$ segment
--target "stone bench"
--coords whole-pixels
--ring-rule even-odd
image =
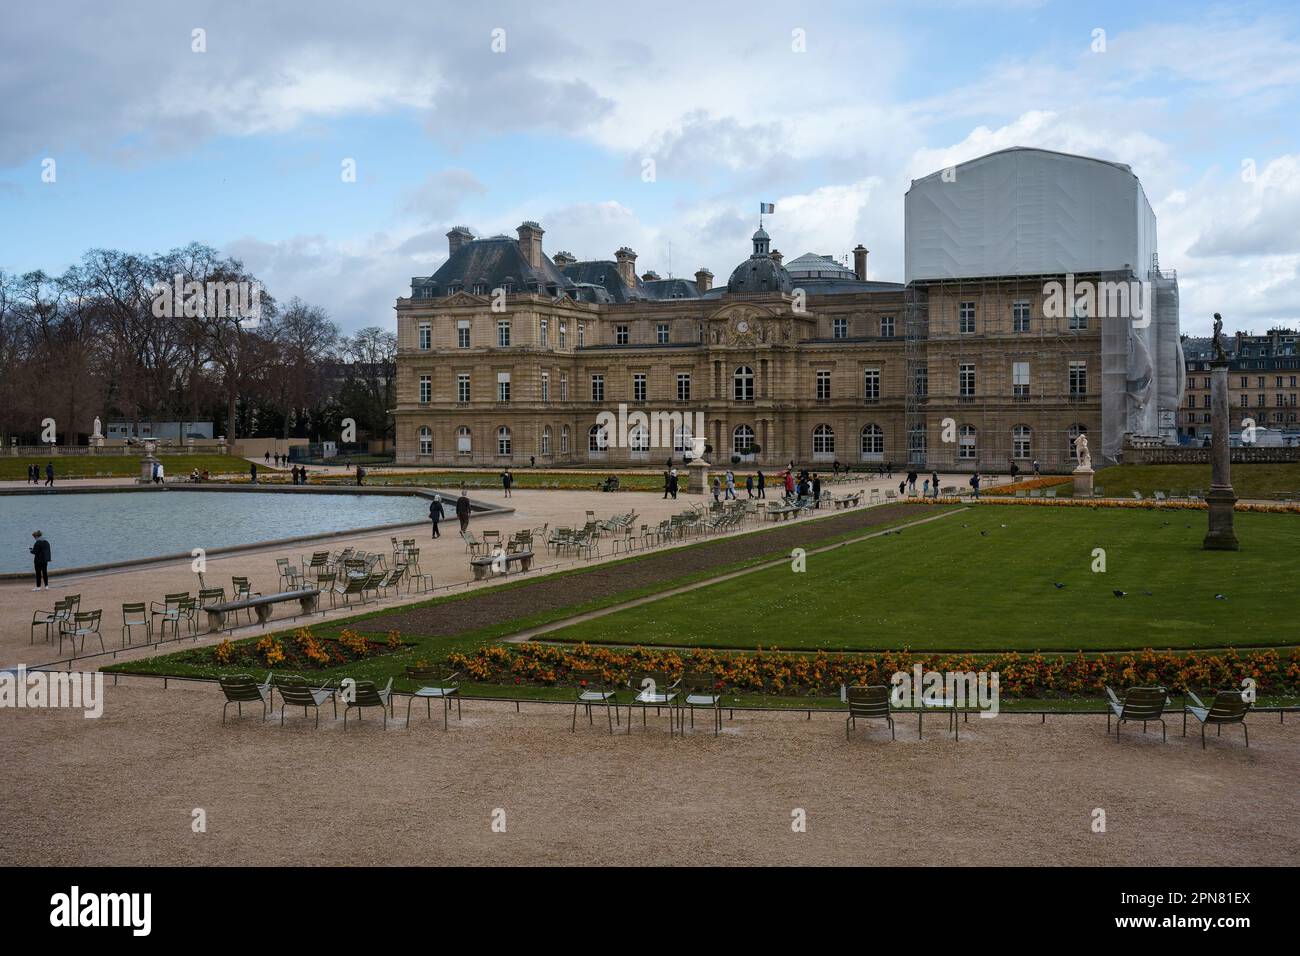
[[[774,508],[769,507],[765,514],[773,521],[787,520],[798,514],[802,509],[797,506],[782,506]]]
[[[479,556],[471,559],[470,563],[474,573],[475,580],[482,580],[496,573],[508,574],[510,563],[518,563],[522,571],[526,572],[530,570],[534,554],[530,549],[512,552],[500,552],[496,554]]]
[[[217,633],[222,630],[227,615],[251,608],[256,614],[259,623],[264,624],[269,620],[273,609],[276,604],[292,601],[299,601],[302,615],[315,613],[319,608],[319,597],[321,592],[317,589],[302,589],[210,605],[201,609],[207,613],[208,633]]]
[[[861,492],[854,494],[846,494],[832,500],[836,510],[853,507],[857,507],[861,501]]]

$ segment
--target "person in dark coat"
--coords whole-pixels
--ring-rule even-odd
[[[503,471],[501,478],[504,491],[504,497],[509,498],[511,497],[511,490],[513,482],[513,477],[508,469]]]
[[[815,508],[820,508],[821,490],[821,478],[814,472],[811,482]]]
[[[42,532],[38,530],[33,532],[34,544],[29,550],[33,554],[36,585],[33,590],[38,591],[49,588],[48,581],[48,565],[52,559],[50,543],[42,537]]]
[[[670,471],[665,470],[663,474],[664,486],[663,499],[667,499],[670,493],[671,479]]]
[[[752,499],[754,496],[754,475],[746,475],[745,487],[748,498]]]
[[[54,477],[55,473],[52,461],[48,462],[47,463],[45,471],[46,478],[45,487],[51,487],[54,485]]]
[[[757,473],[757,497],[760,499],[765,499],[765,493],[766,479],[764,474],[760,469]]]
[[[939,475],[936,469],[932,473],[932,488],[934,497],[939,497]]]
[[[471,508],[469,499],[466,494],[463,488],[454,508],[460,524],[460,529],[462,532],[467,531]]]
[[[435,540],[440,537],[439,523],[445,516],[441,496],[435,495],[429,509],[429,514],[432,525],[432,536]]]
[[[674,467],[669,473],[669,492],[673,500],[676,500],[679,488],[679,477]]]
[[[257,482],[257,466],[256,462],[250,462],[250,473],[251,483],[256,484]]]
[[[364,468],[359,463],[356,467],[356,482],[357,486],[362,486],[365,474]]]

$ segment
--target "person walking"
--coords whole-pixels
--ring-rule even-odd
[[[1039,462],[1035,457],[1032,462],[1033,475],[1035,479],[1036,478],[1040,477]]]
[[[721,487],[719,479],[715,475],[712,481],[712,493],[715,503],[716,504],[720,504],[720,500]]]
[[[820,510],[821,490],[821,479],[815,472],[812,476],[812,492],[814,500],[814,507]]]
[[[501,475],[504,492],[504,497],[509,498],[511,497],[511,491],[513,482],[513,478],[508,467]]]
[[[725,474],[725,487],[724,498],[730,500],[734,500],[736,496],[735,493],[735,479],[734,474],[729,468]]]
[[[972,489],[974,499],[979,499],[980,495],[980,485],[981,479],[977,470],[970,478],[969,483]]]
[[[463,487],[460,495],[456,502],[455,511],[460,524],[460,528],[461,532],[467,532],[471,508],[470,501]]]
[[[268,466],[270,465],[271,458],[271,454],[269,450],[264,454],[264,464]]]
[[[429,509],[429,514],[432,525],[432,536],[435,540],[440,537],[439,523],[445,516],[442,500],[439,495],[435,495]]]
[[[787,469],[784,475],[784,482],[783,480],[785,495],[788,496],[792,496],[794,492],[794,474],[792,469]]]
[[[55,470],[52,461],[48,461],[45,470],[46,480],[45,487],[52,487],[54,484]]]
[[[757,497],[760,499],[765,499],[765,489],[766,481],[764,473],[760,470],[757,473]]]
[[[1014,483],[1017,479],[1019,469],[1016,463],[1012,461],[1009,469],[1011,481]]]
[[[160,485],[164,484],[165,480],[165,469],[163,464],[159,462],[156,467],[156,483]]]
[[[899,496],[901,497],[905,495],[906,483],[906,478],[900,481],[898,492]]]
[[[250,478],[252,484],[257,484],[257,466],[256,462],[250,462]]]
[[[50,543],[43,538],[41,531],[37,530],[32,533],[34,544],[29,550],[33,556],[36,585],[32,591],[40,591],[43,587],[48,590],[48,566],[52,559]]]
[[[363,485],[365,474],[364,468],[359,463],[355,469],[356,483],[359,487]]]
[[[916,470],[909,470],[906,477],[907,488],[909,495],[914,496],[916,492],[916,484],[918,476]]]
[[[933,470],[931,478],[931,486],[934,497],[939,497],[939,476],[937,470]]]
[[[29,464],[27,468],[27,484],[33,484],[37,483],[37,467],[33,464]]]
[[[671,498],[676,501],[679,488],[679,476],[675,467],[670,470],[669,477],[669,487]]]
[[[663,473],[663,480],[664,484],[663,491],[663,498],[664,500],[668,499],[670,494],[671,478],[670,471],[666,469]]]
[[[930,495],[930,480],[928,477],[924,479],[923,486],[923,498],[928,498]]]
[[[752,474],[746,476],[746,480],[745,485],[748,499],[754,498],[754,477]]]

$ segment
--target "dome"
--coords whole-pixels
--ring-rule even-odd
[[[793,280],[788,272],[768,255],[753,255],[734,269],[728,282],[727,288],[728,292],[736,293],[791,292],[794,286]]]
[[[836,279],[853,280],[857,278],[856,273],[850,268],[836,261],[832,256],[810,253],[806,253],[786,264],[786,268],[792,277],[800,279]]]

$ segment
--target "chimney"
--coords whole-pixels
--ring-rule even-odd
[[[636,253],[630,248],[625,246],[618,249],[615,254],[618,271],[625,285],[630,289],[636,287],[636,276],[635,271]]]
[[[783,255],[779,251],[774,249],[769,256],[779,268],[782,264],[783,260]]]
[[[701,295],[711,288],[713,273],[706,268],[702,268],[695,273],[696,286],[697,290]]]
[[[456,226],[446,234],[448,240],[449,256],[454,255],[462,245],[475,239],[472,233],[467,226]]]
[[[533,270],[540,270],[542,266],[542,238],[544,231],[536,221],[525,221],[518,228],[518,233],[520,249],[529,265]]]
[[[853,249],[854,263],[854,271],[857,278],[863,281],[867,281],[867,263],[868,251],[863,245],[859,244]]]
[[[552,260],[558,269],[562,271],[568,266],[577,262],[576,257],[567,251],[559,251],[552,256]]]

